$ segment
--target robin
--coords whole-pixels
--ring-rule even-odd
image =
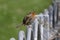
[[[29,12],[29,14],[24,17],[22,23],[18,25],[17,24],[17,28],[22,25],[29,25],[34,21],[36,13],[35,15],[35,12]]]

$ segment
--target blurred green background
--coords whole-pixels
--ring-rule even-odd
[[[17,29],[16,26],[17,24],[21,23],[22,20],[25,15],[29,13],[28,12],[32,11],[33,10],[37,13],[43,12],[43,11],[45,8],[49,8],[47,7],[51,4],[51,0],[0,0],[0,40],[8,40],[12,37],[16,38],[16,40],[18,40],[18,33],[20,30],[24,30],[25,32],[26,28],[27,27],[22,26]]]

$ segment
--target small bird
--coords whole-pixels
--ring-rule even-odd
[[[34,21],[36,13],[35,15],[35,12],[29,12],[29,14],[24,17],[22,23],[16,26],[18,28],[20,26],[25,25],[23,26],[28,25],[29,25]]]

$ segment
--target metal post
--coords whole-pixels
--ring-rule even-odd
[[[41,38],[40,40],[43,40],[43,28],[44,22],[43,13],[40,13],[39,16],[39,25],[40,33],[42,34],[38,35],[42,37]]]
[[[33,29],[34,27],[33,32],[33,40],[37,40],[38,34],[38,21],[37,17],[34,21]]]
[[[53,26],[53,7],[54,6],[50,5],[48,11],[49,9],[49,25],[51,28],[52,30]]]
[[[47,31],[46,32],[47,35],[43,34],[46,36],[46,40],[50,39],[49,38],[49,33],[50,29],[49,24],[49,13],[48,9],[45,9],[44,12],[44,28],[43,32]]]
[[[20,31],[18,35],[19,36],[18,40],[24,40],[25,39],[25,35],[24,31]]]
[[[11,40],[16,40],[16,39],[12,37],[12,38],[9,39]]]
[[[32,25],[28,25],[30,26],[27,26],[27,38],[25,39],[30,40],[31,40],[31,35],[32,29]]]
[[[52,1],[53,5],[53,28],[55,28],[55,24],[57,23],[57,14],[58,16],[57,12],[58,14],[57,9],[57,4],[55,0]]]

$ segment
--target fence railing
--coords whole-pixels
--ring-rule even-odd
[[[56,16],[57,12],[57,5],[55,5],[55,2],[54,4],[49,6],[49,8],[44,10],[44,12],[39,14],[40,15],[36,15],[36,17],[33,23],[32,24],[27,26],[27,32],[26,37],[24,31],[20,31],[18,35],[19,36],[18,40],[49,40],[49,39],[52,35],[56,33],[57,32],[53,30],[53,26],[54,24],[57,20],[56,21],[57,17],[57,14]],[[14,38],[10,39],[13,40],[13,39],[16,40]],[[54,6],[53,7],[53,5],[54,5]],[[54,9],[54,7],[55,7],[55,8]],[[54,15],[54,13],[55,13],[55,14]]]

